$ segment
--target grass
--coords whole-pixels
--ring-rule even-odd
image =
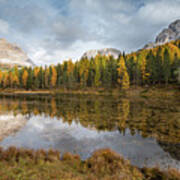
[[[118,96],[135,97],[139,97],[137,96],[144,97],[160,97],[158,98],[165,97],[165,98],[168,97],[176,96],[176,97],[180,96],[180,87],[178,86],[171,86],[173,85],[165,86],[161,86],[157,85],[155,86],[144,87],[140,86],[131,86],[130,89],[129,89],[125,91],[119,88],[91,88],[85,87],[87,88],[73,89],[62,88],[50,89],[40,89],[34,90],[14,89],[9,89],[11,88],[5,89],[0,89],[0,95],[32,95],[36,94],[43,95],[56,95],[63,94],[92,95],[111,95]]]
[[[180,180],[180,174],[178,171],[174,170],[161,171],[160,169],[156,168],[144,168],[140,169],[136,167],[131,165],[129,161],[126,160],[118,154],[108,149],[105,149],[97,151],[88,159],[83,162],[78,155],[74,155],[69,153],[65,153],[60,159],[60,152],[52,150],[47,151],[41,150],[36,151],[32,150],[20,149],[16,149],[15,147],[11,147],[6,150],[0,149],[0,179],[5,180],[50,180],[54,179],[67,180],[102,180],[100,179],[109,180],[120,180],[118,179],[127,180]]]

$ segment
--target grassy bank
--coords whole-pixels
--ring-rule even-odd
[[[112,151],[107,149],[96,151],[88,160],[82,161],[78,155],[74,155],[67,153],[60,157],[60,153],[57,151],[50,150],[46,152],[42,150],[37,151],[29,150],[17,149],[12,147],[7,150],[0,149],[0,179],[5,180],[13,180],[20,179],[27,180],[25,179],[32,180],[60,179],[85,180],[83,179],[96,180],[102,179],[111,180],[121,179],[126,180],[180,180],[180,173],[175,170],[162,171],[157,168],[144,168],[140,169],[131,165],[129,161],[125,160],[119,155]]]
[[[118,88],[113,88],[109,89],[105,88],[94,88],[74,89],[68,89],[64,88],[54,89],[34,90],[14,89],[0,89],[0,95],[53,95],[68,94],[87,95],[107,95],[122,96],[133,97],[137,96],[146,97],[170,97],[174,96],[176,97],[180,96],[180,86],[154,86],[146,87],[132,86],[132,87],[125,91],[122,90]]]

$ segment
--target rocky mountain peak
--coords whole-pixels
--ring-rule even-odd
[[[6,39],[0,39],[0,67],[5,68],[10,68],[16,65],[16,66],[20,67],[25,66],[34,66],[34,64],[28,57],[24,51],[16,45],[14,44],[9,43]]]
[[[90,50],[84,53],[82,57],[80,58],[84,58],[87,57],[88,59],[93,58],[97,55],[99,54],[103,56],[107,56],[110,55],[114,57],[114,58],[118,58],[121,53],[119,50],[112,48],[103,48],[105,49],[94,50]]]
[[[163,44],[168,42],[172,40],[175,40],[180,39],[180,20],[178,20],[174,21],[174,22],[170,24],[168,28],[163,30],[156,38],[156,44]]]
[[[144,46],[146,47],[143,48],[147,49],[155,47],[159,45],[162,45],[169,42],[173,40],[177,40],[180,39],[180,19],[177,20],[173,22],[166,28],[161,31],[156,38],[154,43],[150,43]]]

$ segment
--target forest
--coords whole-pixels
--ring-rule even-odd
[[[0,88],[4,89],[9,88],[15,88],[31,90],[42,89],[55,89],[59,88],[78,89],[82,89],[88,87],[99,88],[97,87],[112,88],[120,88],[126,90],[132,85],[142,86],[149,85],[154,85],[158,84],[161,85],[176,84],[180,83],[180,39],[151,49],[144,49],[128,54],[122,53],[117,60],[111,56],[101,56],[99,53],[95,58],[87,59],[89,58],[84,58],[78,61],[67,60],[62,63],[55,65],[48,66],[42,67],[24,67],[20,68],[16,67],[8,70],[0,70]]]

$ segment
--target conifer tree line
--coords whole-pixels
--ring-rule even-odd
[[[68,89],[91,87],[99,87],[112,88],[119,87],[123,89],[128,89],[130,85],[137,85],[142,86],[148,84],[148,85],[176,83],[180,82],[180,41],[173,41],[175,42],[168,43],[162,46],[147,50],[141,50],[137,52],[126,55],[123,53],[116,59],[111,56],[102,56],[98,54],[95,58],[87,59],[89,58],[84,58],[78,61],[74,62],[71,60],[65,61],[61,64],[42,67],[26,67],[20,68],[15,67],[8,71],[0,71],[0,88],[12,88],[35,89],[70,88]]]

